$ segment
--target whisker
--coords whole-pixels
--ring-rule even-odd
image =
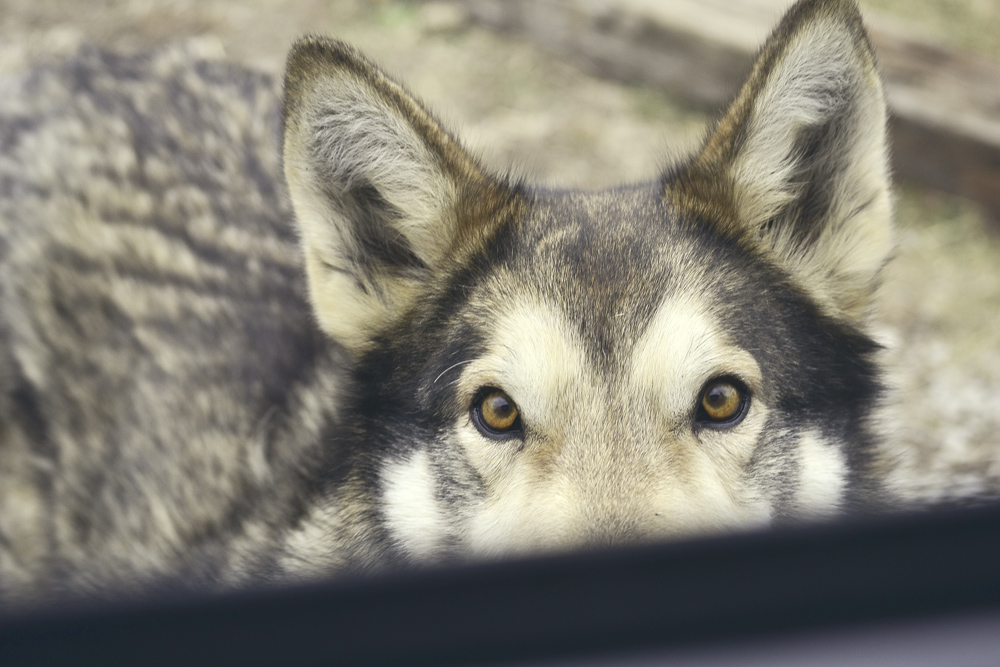
[[[437,383],[446,373],[455,368],[462,365],[470,363],[474,360],[471,359],[469,360],[461,361],[456,363],[442,371],[434,380],[431,384]]]

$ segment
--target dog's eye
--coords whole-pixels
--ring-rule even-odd
[[[749,403],[747,390],[743,384],[734,378],[728,377],[713,379],[706,384],[701,393],[697,419],[700,424],[715,428],[728,428],[734,426],[740,422],[746,414]]]
[[[521,423],[519,411],[513,400],[504,391],[494,388],[484,388],[478,393],[471,410],[472,420],[480,432],[485,436],[496,439],[505,439],[521,435]]]

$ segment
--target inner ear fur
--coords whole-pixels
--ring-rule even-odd
[[[849,0],[803,0],[791,8],[762,48],[744,85],[693,161],[666,190],[679,207],[696,216],[715,221],[779,263],[830,314],[856,321],[865,315],[881,269],[892,250],[890,182],[886,133],[886,107],[874,54],[856,5]]]
[[[364,351],[377,331],[404,310],[434,271],[439,269],[463,238],[483,229],[510,200],[509,192],[488,175],[411,95],[350,46],[333,40],[308,36],[294,45],[288,58],[285,80],[283,154],[285,175],[301,238],[311,301],[322,330],[353,352]]]

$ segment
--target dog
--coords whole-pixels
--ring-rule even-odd
[[[893,245],[885,102],[873,50],[852,0],[800,0],[767,38],[744,84],[695,154],[645,183],[595,192],[545,189],[487,171],[417,99],[355,49],[334,40],[307,36],[291,47],[282,94],[266,76],[174,50],[127,57],[86,49],[64,65],[41,67],[0,88],[0,592],[14,602],[71,594],[110,596],[168,586],[211,590],[413,566],[620,545],[821,519],[878,502],[876,410],[882,391],[876,344],[867,331],[871,299]]]

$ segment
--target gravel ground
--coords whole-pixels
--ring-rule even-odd
[[[694,146],[706,127],[706,116],[683,108],[659,91],[595,79],[514,38],[498,36],[466,23],[455,6],[442,3],[258,0],[236,3],[211,0],[77,2],[73,0],[0,0],[0,72],[19,70],[40,59],[64,57],[86,42],[122,50],[146,48],[194,38],[205,49],[279,75],[288,45],[300,33],[331,34],[354,43],[401,78],[447,120],[491,166],[513,169],[543,183],[595,187],[651,177],[663,164]],[[904,497],[932,499],[1000,490],[1000,234],[989,228],[975,206],[956,198],[901,187],[898,200],[898,255],[886,273],[878,331],[887,346],[886,363],[895,393],[887,427],[891,436],[892,479]],[[873,0],[865,5],[898,14],[923,34],[1000,58],[1000,0]]]

